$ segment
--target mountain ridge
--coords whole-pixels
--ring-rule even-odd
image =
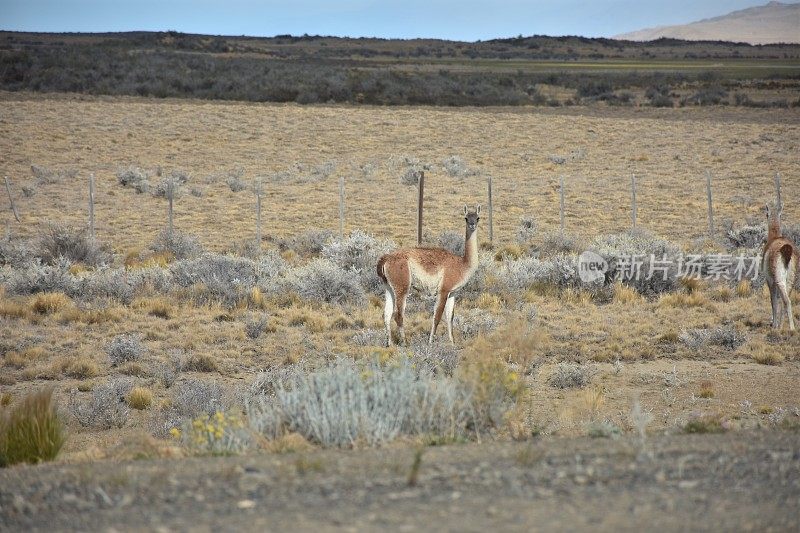
[[[755,44],[800,43],[800,3],[786,3],[772,1],[767,4],[734,11],[727,14],[680,25],[657,26],[616,35],[612,38],[633,41],[649,41],[658,39],[663,37],[693,41],[728,41]]]

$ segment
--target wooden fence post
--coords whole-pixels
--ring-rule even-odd
[[[713,214],[713,206],[712,183],[712,177],[710,171],[706,170],[706,177],[707,194],[708,214],[709,237],[713,237],[715,232],[715,228]]]
[[[93,241],[95,238],[95,230],[94,207],[94,175],[92,172],[89,176],[89,196],[88,200],[89,204],[88,206],[89,210],[89,229],[90,237]]]
[[[417,222],[417,246],[422,245],[423,227],[423,210],[424,188],[424,171],[419,171],[418,190]]]
[[[339,234],[341,239],[345,238],[344,237],[345,213],[345,178],[343,174],[339,181]]]
[[[173,235],[173,205],[174,195],[175,183],[173,178],[169,178],[166,184],[166,193],[168,200],[168,229],[170,237],[174,236]]]
[[[262,239],[261,206],[263,187],[261,177],[258,177],[255,184],[256,204],[256,246],[259,253],[261,249]]]
[[[11,191],[10,184],[9,180],[7,176],[4,177],[6,191],[7,191],[12,212],[17,222],[20,222],[19,216],[14,203],[13,197]]]
[[[564,185],[564,179],[563,174],[560,178],[560,233],[563,238],[565,230],[565,201],[564,194],[565,196]]]
[[[637,220],[637,212],[636,189],[636,179],[635,174],[631,174],[631,210],[632,228],[635,229]]]
[[[493,245],[493,180],[491,174],[488,178],[488,194],[489,234],[489,239],[490,245]]]

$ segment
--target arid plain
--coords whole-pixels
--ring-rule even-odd
[[[512,262],[529,253],[546,259],[559,226],[559,179],[564,176],[568,253],[579,253],[601,235],[624,233],[631,225],[631,175],[637,176],[638,226],[688,251],[730,253],[726,230],[763,223],[763,204],[774,199],[774,173],[782,174],[785,223],[800,223],[800,109],[587,107],[559,108],[389,108],[361,106],[256,104],[7,93],[0,95],[0,175],[8,176],[21,222],[15,221],[3,195],[3,222],[11,239],[35,239],[50,222],[82,227],[88,223],[88,175],[94,174],[96,239],[113,249],[115,268],[168,267],[174,259],[148,249],[166,224],[167,200],[120,185],[117,174],[134,165],[150,175],[151,185],[176,170],[189,177],[175,203],[174,226],[213,253],[240,252],[255,239],[255,196],[249,188],[259,178],[263,184],[263,251],[274,250],[292,270],[314,259],[294,246],[311,230],[339,231],[339,178],[345,181],[345,234],[357,230],[402,245],[415,244],[416,188],[402,182],[409,169],[425,170],[425,230],[427,243],[437,245],[442,232],[463,233],[462,205],[487,204],[487,176],[494,180],[494,244],[489,248],[485,215],[478,231],[487,272],[481,282],[456,303],[456,359],[490,358],[499,360],[516,384],[514,404],[491,431],[491,439],[530,441],[554,450],[561,438],[618,437],[633,441],[644,423],[648,435],[698,432],[797,431],[800,419],[800,335],[770,330],[769,297],[760,283],[685,283],[663,294],[641,294],[617,283],[600,295],[577,288],[535,284],[514,290],[502,280]],[[312,368],[337,357],[391,361],[405,349],[383,347],[382,299],[369,291],[361,301],[319,302],[293,294],[250,293],[233,304],[199,298],[199,290],[156,291],[151,287],[125,301],[84,302],[79,295],[64,295],[51,305],[35,295],[0,293],[1,391],[11,405],[28,391],[53,386],[70,433],[57,463],[181,456],[193,453],[166,432],[162,415],[176,401],[173,388],[190,381],[220,385],[232,410],[237,410],[259,373],[303,362]],[[131,406],[123,421],[110,429],[81,423],[68,406],[91,401],[93,389],[118,378],[146,392],[146,405],[120,398]],[[260,441],[248,453],[292,453],[327,461],[318,443],[294,433]],[[430,326],[429,304],[412,295],[407,328],[417,353]],[[121,365],[109,360],[109,343],[123,334],[137,334],[145,354]],[[716,234],[708,238],[706,170],[712,174]],[[580,372],[578,382],[562,384],[555,375],[567,366]],[[408,436],[397,441],[401,450],[436,441]],[[248,324],[264,316],[262,331],[250,336]],[[71,274],[82,276],[92,267],[72,265]],[[0,278],[6,284],[15,275],[8,265]],[[515,462],[528,464],[523,447]],[[533,224],[521,234],[521,218]],[[234,193],[231,180],[246,186]],[[172,366],[172,382],[162,376]]]

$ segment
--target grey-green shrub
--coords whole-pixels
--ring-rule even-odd
[[[322,257],[329,260],[340,268],[355,275],[366,290],[372,293],[383,293],[383,285],[376,272],[376,265],[380,257],[397,247],[394,243],[388,240],[378,239],[360,230],[356,230],[343,239],[330,239],[323,247],[321,253]]]
[[[112,340],[106,347],[106,353],[112,365],[116,366],[124,362],[136,361],[141,359],[147,351],[146,348],[141,341],[141,337],[137,334],[125,334],[115,336]]]
[[[288,270],[280,282],[282,288],[296,293],[305,300],[340,304],[351,303],[361,304],[366,296],[358,275],[351,271],[346,271],[328,259],[315,259],[310,262],[297,268]]]
[[[248,418],[253,429],[270,438],[275,438],[287,430],[297,432],[311,441],[325,446],[348,447],[360,442],[370,445],[379,445],[390,441],[401,435],[433,435],[445,438],[455,438],[465,436],[474,420],[470,391],[453,378],[435,377],[427,373],[417,373],[408,359],[401,359],[394,365],[382,366],[374,362],[361,369],[353,361],[340,359],[329,366],[312,372],[296,371],[272,384],[273,396],[257,395],[246,402]]]
[[[91,398],[87,401],[82,401],[77,398],[77,391],[72,391],[70,406],[70,410],[75,419],[83,426],[101,429],[121,428],[126,424],[131,411],[126,402],[126,398],[133,386],[132,380],[125,378],[117,378],[96,386],[91,390]]]
[[[170,231],[166,228],[157,235],[154,242],[150,245],[150,249],[156,253],[161,253],[166,252],[171,254],[177,259],[192,259],[202,254],[203,250],[202,246],[196,237],[185,234],[177,230]]]
[[[594,368],[572,363],[559,363],[548,378],[548,383],[553,387],[562,389],[569,388],[584,387],[589,384],[594,374]]]

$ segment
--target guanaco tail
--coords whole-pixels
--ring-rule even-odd
[[[767,203],[766,212],[768,224],[768,235],[762,258],[762,266],[770,294],[772,314],[772,327],[777,329],[782,326],[784,310],[788,318],[790,330],[794,331],[795,327],[791,301],[790,292],[795,282],[800,261],[797,248],[793,242],[782,235],[781,226],[782,205],[778,205],[774,212]]]
[[[477,205],[475,210],[469,210],[465,204],[464,211],[466,230],[464,253],[462,257],[440,248],[429,248],[421,247],[400,249],[382,256],[377,263],[377,273],[386,286],[385,296],[384,319],[389,345],[393,344],[391,325],[392,318],[396,322],[401,343],[406,343],[403,325],[406,302],[410,288],[413,282],[437,295],[428,344],[432,344],[438,326],[444,313],[450,343],[454,343],[452,328],[456,291],[465,285],[477,269],[478,263],[477,225],[480,218],[481,206]]]

